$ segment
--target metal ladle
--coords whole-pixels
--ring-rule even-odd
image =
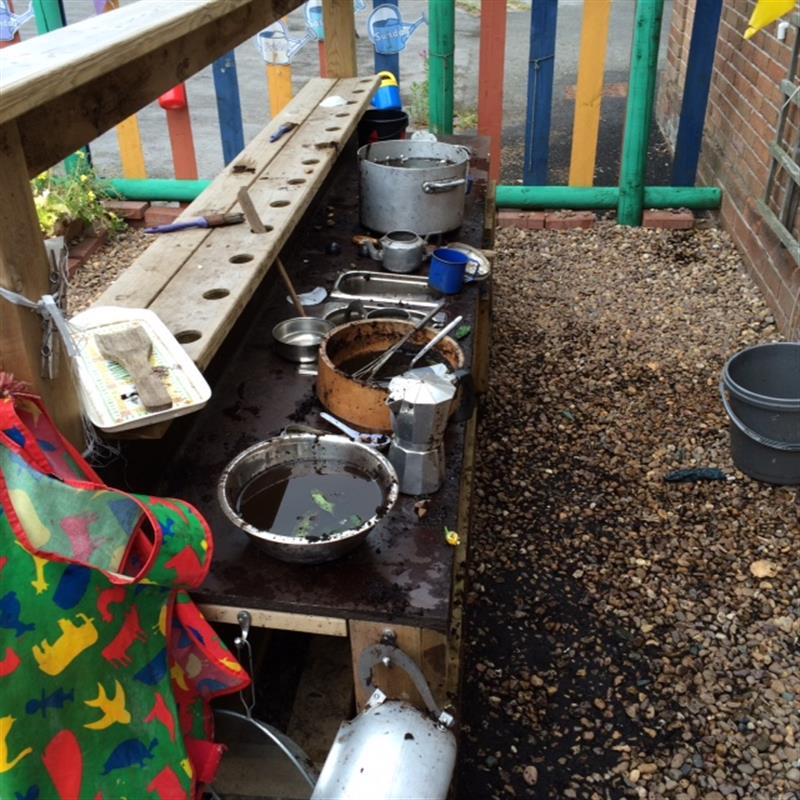
[[[421,359],[449,334],[448,333],[458,326],[463,321],[463,316],[457,316],[428,342],[412,359],[407,370],[413,369],[416,363]]]

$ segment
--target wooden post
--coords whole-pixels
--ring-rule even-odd
[[[119,123],[115,128],[123,176],[128,179],[147,179],[147,173],[137,117],[134,115]],[[106,0],[102,14],[119,8],[119,0]]]
[[[401,625],[350,620],[348,624],[355,686],[356,707],[359,711],[365,704],[372,692],[364,688],[359,678],[358,666],[361,653],[368,647],[379,643],[384,632],[388,629],[395,633],[397,646],[421,668],[435,699],[441,706],[447,702],[446,689],[448,660],[447,639],[444,634],[432,630]],[[423,709],[422,701],[411,680],[401,668],[377,666],[373,671],[373,679],[376,686],[386,693],[390,699],[403,699]]]
[[[611,0],[594,0],[584,3],[576,94],[569,178],[569,186],[593,186],[604,81],[604,74],[611,6]]]
[[[638,0],[636,7],[625,127],[620,170],[619,201],[617,215],[618,225],[640,226],[642,220],[648,144],[655,91],[660,33],[664,0]]]
[[[557,12],[557,0],[533,0],[531,15],[527,111],[525,138],[524,185],[543,185],[548,183],[549,143],[554,71]]]
[[[29,179],[29,175],[16,122],[11,121],[0,126],[0,173],[3,177],[3,190],[0,194],[0,286],[20,294],[32,301],[37,301],[51,290],[49,283],[50,267],[40,231]],[[79,400],[73,384],[70,365],[62,346],[58,346],[58,371],[54,381],[41,379],[42,318],[34,312],[0,300],[0,370],[10,372],[18,379],[29,383],[35,392],[40,394],[59,429],[79,449],[83,448]]]
[[[276,117],[291,100],[293,96],[292,83],[292,67],[288,65],[269,64],[266,68],[271,117]]]
[[[696,5],[691,38],[672,172],[672,186],[694,186],[702,142],[703,130],[715,54],[722,4],[722,0],[706,0]]]
[[[330,77],[328,69],[328,63],[326,45],[324,40],[319,40],[318,43],[319,76],[323,78]]]
[[[382,71],[390,71],[400,83],[400,58],[399,53],[386,54],[382,54],[375,50],[374,57],[374,67],[376,75]],[[390,5],[398,7],[398,0],[373,0],[373,10],[381,5]],[[505,0],[495,0],[499,4],[505,5]],[[485,35],[482,27],[481,36]]]
[[[192,128],[185,83],[181,83],[159,98],[159,103],[165,110],[174,166],[175,178],[179,180],[196,180],[198,175]]]
[[[35,13],[35,18],[38,34],[43,35],[52,31],[65,27],[67,23],[62,0],[32,0]],[[80,172],[82,166],[77,154],[67,156],[64,160],[64,167],[67,174],[74,175]],[[91,165],[91,156],[88,144],[81,148],[85,156],[87,165]]]
[[[62,0],[33,0],[33,5],[37,30],[38,34],[42,35],[52,30],[62,27],[66,24]]]
[[[429,0],[429,128],[436,134],[448,135],[453,133],[454,93],[455,0]]]
[[[223,155],[224,165],[229,163],[244,149],[244,134],[235,53],[231,51],[213,63],[213,73]]]
[[[274,119],[293,98],[292,78],[292,68],[290,63],[285,65],[268,63],[266,69],[270,115]],[[287,22],[284,17],[283,23]]]
[[[325,33],[325,44],[327,59],[327,77],[336,78],[357,77],[357,70],[354,5],[352,0],[323,0],[323,17]]]
[[[504,67],[506,41],[507,7],[507,0],[484,0],[481,4],[481,22],[478,101],[478,134],[488,136],[491,142],[490,147],[489,180],[497,182],[500,177],[502,145]]]

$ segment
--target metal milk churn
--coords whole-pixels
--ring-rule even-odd
[[[361,713],[351,721],[342,723],[310,800],[446,800],[456,759],[456,738],[450,729],[454,723],[454,717],[438,708],[428,685],[417,664],[398,648],[386,643],[365,648],[360,658],[359,677],[367,688],[375,690]],[[372,669],[376,664],[403,669],[409,675],[428,709],[427,714],[406,702],[389,699],[372,681]]]

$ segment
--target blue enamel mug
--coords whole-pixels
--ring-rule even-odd
[[[430,287],[443,294],[456,294],[461,291],[465,283],[473,280],[480,263],[471,258],[464,252],[448,248],[439,248],[432,254],[428,280]],[[467,265],[474,265],[470,275],[467,271]]]

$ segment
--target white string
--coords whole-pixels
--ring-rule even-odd
[[[72,372],[74,384],[77,388],[80,384],[80,377],[77,359],[81,357],[76,341],[79,337],[79,331],[67,322],[60,305],[61,298],[65,299],[68,286],[66,258],[54,257],[56,275],[51,278],[51,285],[55,285],[54,294],[46,294],[37,302],[32,301],[19,293],[0,287],[0,297],[8,302],[39,313],[42,317],[51,320],[64,344],[67,359]],[[120,446],[110,444],[102,439],[88,417],[81,402],[80,407],[81,426],[86,445],[82,455],[93,466],[102,466],[113,462],[120,454]]]

